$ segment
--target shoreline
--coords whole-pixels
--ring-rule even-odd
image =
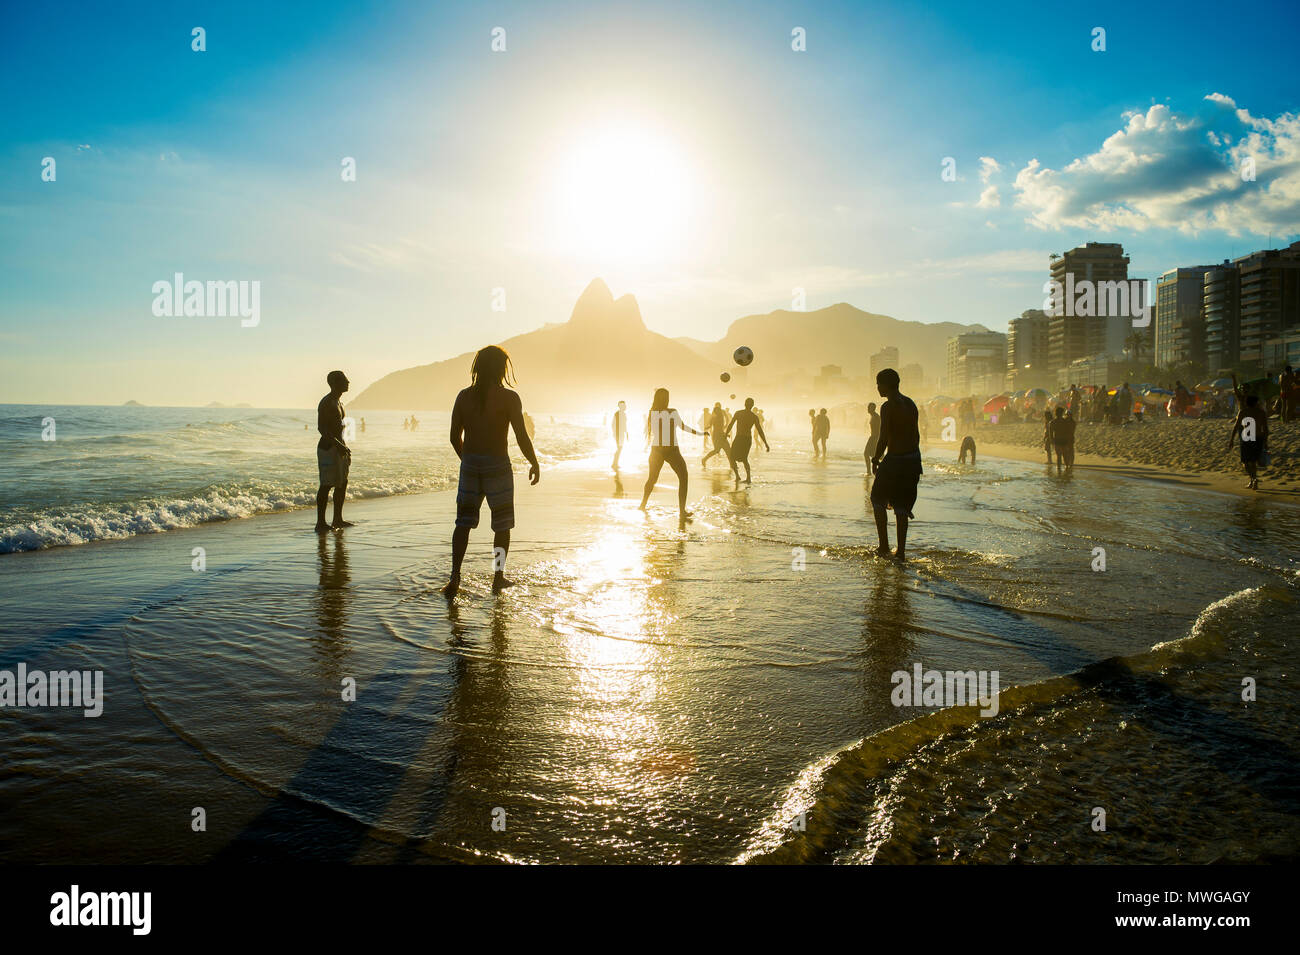
[[[1247,489],[1244,470],[1238,478],[1219,471],[1186,471],[1096,454],[1076,452],[1074,470],[1086,470],[1132,480],[1141,480],[1187,487],[1194,490],[1256,498],[1264,497],[1275,502],[1300,505],[1300,490],[1268,485],[1267,471],[1261,473],[1261,488],[1256,491]],[[1047,468],[1045,451],[1012,444],[988,442],[977,442],[977,455],[1029,463],[1037,463]],[[953,454],[957,454],[957,445],[953,444]]]

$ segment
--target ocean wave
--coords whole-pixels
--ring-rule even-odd
[[[0,554],[4,554],[130,538],[138,535],[158,533],[270,513],[309,508],[315,506],[315,491],[296,487],[255,492],[217,489],[206,495],[170,500],[53,509],[0,527]],[[348,500],[379,498],[446,489],[450,484],[445,480],[420,480],[380,482],[348,486]]]
[[[1297,597],[1290,586],[1245,588],[1207,606],[1183,638],[1160,643],[1143,653],[1106,659],[1069,674],[1003,690],[996,717],[981,717],[979,707],[949,707],[888,728],[830,754],[808,766],[786,790],[735,861],[743,863],[905,862],[952,861],[1128,862],[1247,861],[1293,854],[1297,848],[1284,833],[1267,846],[1253,844],[1251,833],[1270,829],[1270,814],[1295,812],[1290,746],[1296,727],[1295,706],[1273,707],[1268,720],[1251,721],[1238,696],[1243,665],[1260,656],[1277,661],[1277,647],[1297,625]],[[1115,814],[1160,819],[1179,812],[1222,837],[1205,839],[1207,858],[1188,859],[1180,846],[1161,848],[1160,832],[1125,833],[1124,843],[1104,840],[1089,825],[1092,802],[1105,802]],[[1191,783],[1211,765],[1235,761],[1236,772],[1220,775],[1217,790],[1190,806]]]

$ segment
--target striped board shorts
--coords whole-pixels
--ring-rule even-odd
[[[493,532],[512,529],[515,523],[513,501],[513,469],[508,456],[465,454],[461,460],[458,489],[456,498],[457,508],[456,527],[475,528],[479,523],[481,506],[485,496],[491,511],[491,525]]]

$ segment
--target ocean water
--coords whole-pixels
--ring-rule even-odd
[[[510,573],[518,585],[499,598],[489,594],[485,530],[473,539],[463,596],[451,606],[441,596],[452,510],[448,494],[369,501],[350,531],[318,537],[294,522],[266,518],[0,559],[0,597],[25,611],[0,623],[0,660],[104,666],[117,701],[98,722],[40,710],[12,711],[0,776],[0,856],[199,861],[211,858],[363,861],[752,863],[1075,862],[1199,863],[1295,859],[1300,848],[1300,791],[1296,776],[1299,511],[1284,504],[1084,472],[1058,477],[1039,465],[982,458],[978,467],[957,466],[952,449],[929,448],[905,565],[877,559],[859,442],[838,434],[828,462],[813,461],[795,438],[754,456],[755,485],[743,488],[688,450],[695,521],[678,530],[672,476],[655,491],[648,516],[636,511],[645,464],[639,447],[625,453],[626,472],[610,475],[604,447],[549,464],[538,488],[519,487]],[[895,674],[927,669],[998,673],[998,709],[895,705]],[[211,826],[203,839],[155,821],[207,805]],[[122,811],[114,827],[103,827],[94,800],[112,794]],[[209,571],[189,572],[190,544],[208,547]],[[339,700],[341,680],[356,680],[358,700]],[[125,587],[114,570],[137,568]]]
[[[317,420],[314,410],[0,405],[0,554],[133,536],[315,505]],[[410,433],[400,427],[406,415],[393,412],[357,413],[367,424],[350,439],[358,466],[350,480],[349,497],[363,499],[441,489],[455,485],[458,462],[447,441],[448,414],[418,411],[419,429]],[[544,436],[548,462],[588,453],[601,432],[596,421],[571,418],[552,423],[548,415],[536,424]],[[53,440],[45,440],[47,419],[53,419]]]

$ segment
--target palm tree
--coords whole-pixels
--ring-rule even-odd
[[[1147,338],[1142,332],[1134,330],[1128,335],[1125,341],[1125,350],[1129,352],[1135,360],[1140,360],[1143,352],[1147,349],[1148,345]]]

